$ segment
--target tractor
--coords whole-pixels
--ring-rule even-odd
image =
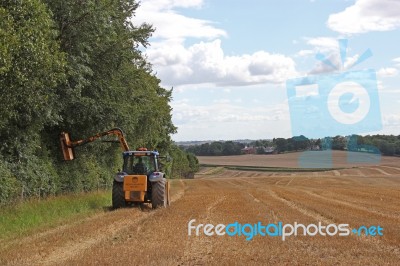
[[[170,203],[170,184],[165,175],[161,170],[161,164],[160,159],[165,157],[161,157],[158,151],[150,151],[145,148],[140,148],[136,150],[130,150],[125,138],[122,130],[118,128],[112,129],[81,140],[71,141],[69,133],[63,132],[60,135],[60,141],[64,159],[66,161],[74,160],[75,156],[74,148],[94,141],[105,136],[116,135],[123,150],[122,156],[123,160],[122,170],[119,170],[114,177],[112,193],[112,207],[115,209],[124,207],[133,204],[141,206],[145,203],[151,203],[153,209],[160,207],[167,207]]]

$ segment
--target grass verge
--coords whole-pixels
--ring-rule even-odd
[[[12,206],[3,206],[0,212],[0,240],[2,240],[27,234],[45,228],[54,227],[68,221],[76,219],[107,210],[111,205],[111,191],[102,191],[82,194],[76,194],[54,197],[43,200],[31,200]]]

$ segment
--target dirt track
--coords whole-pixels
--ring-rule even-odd
[[[139,265],[147,264],[156,265],[255,264],[341,264],[396,265],[400,260],[400,167],[389,167],[368,167],[313,173],[295,173],[245,172],[211,168],[204,168],[194,180],[174,180],[172,205],[167,209],[152,210],[132,208],[114,211],[109,211],[53,229],[0,244],[0,265],[107,265],[116,264]],[[304,236],[290,237],[284,242],[278,237],[267,237],[255,236],[253,240],[247,242],[243,236],[188,236],[188,222],[192,219],[196,219],[196,223],[228,224],[237,221],[241,223],[276,223],[280,220],[284,223],[349,223],[351,227],[366,225],[381,225],[384,229],[384,236],[374,237],[360,237],[356,236],[340,237]]]

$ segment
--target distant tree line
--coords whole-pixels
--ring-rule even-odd
[[[325,150],[329,149],[336,150],[343,150],[376,153],[380,153],[384,155],[395,156],[400,155],[400,136],[388,135],[371,135],[363,136],[357,135],[328,137],[316,139],[310,139],[302,135],[289,138],[275,138],[271,140],[258,140],[248,143],[242,143],[230,141],[219,141],[186,147],[185,150],[198,156],[211,156],[234,155],[238,155],[243,154],[243,148],[248,147],[254,147],[256,154],[265,154],[265,147],[273,147],[275,152],[276,153],[280,153],[300,151],[311,150]]]
[[[280,153],[290,151],[299,151],[306,150],[311,148],[311,141],[307,138],[305,136],[301,135],[302,136],[298,136],[290,138],[274,138],[272,142],[273,143],[275,147],[277,152]]]
[[[334,137],[327,137],[320,139],[309,139],[304,136],[301,136],[284,139],[285,138],[277,138],[272,140],[278,152],[286,152],[306,150],[325,150],[329,149],[336,150],[343,150],[363,152],[378,153],[389,156],[400,155],[400,136],[388,135],[370,135],[364,136],[358,135],[342,136],[338,135]]]
[[[392,135],[373,135],[361,136],[353,135],[348,144],[347,149],[357,151],[365,151],[374,152],[378,151],[384,155],[393,156],[400,156],[400,135],[396,136]]]
[[[245,146],[246,145],[241,143],[230,141],[215,141],[215,142],[200,144],[202,145],[195,145],[184,148],[186,151],[194,154],[198,156],[220,156],[235,155],[239,155],[243,152],[241,151]]]

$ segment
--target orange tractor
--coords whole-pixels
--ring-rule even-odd
[[[117,173],[114,178],[112,194],[112,204],[113,208],[120,208],[135,203],[141,204],[146,203],[152,203],[152,208],[165,207],[170,204],[170,195],[169,191],[170,185],[165,175],[161,170],[160,155],[158,151],[149,151],[145,148],[141,148],[137,150],[131,151],[127,143],[122,130],[118,128],[113,129],[99,133],[86,139],[74,141],[70,139],[69,133],[63,132],[60,135],[61,148],[64,156],[64,160],[69,161],[74,159],[74,148],[94,141],[105,136],[116,135],[123,150],[123,165],[122,170]]]

